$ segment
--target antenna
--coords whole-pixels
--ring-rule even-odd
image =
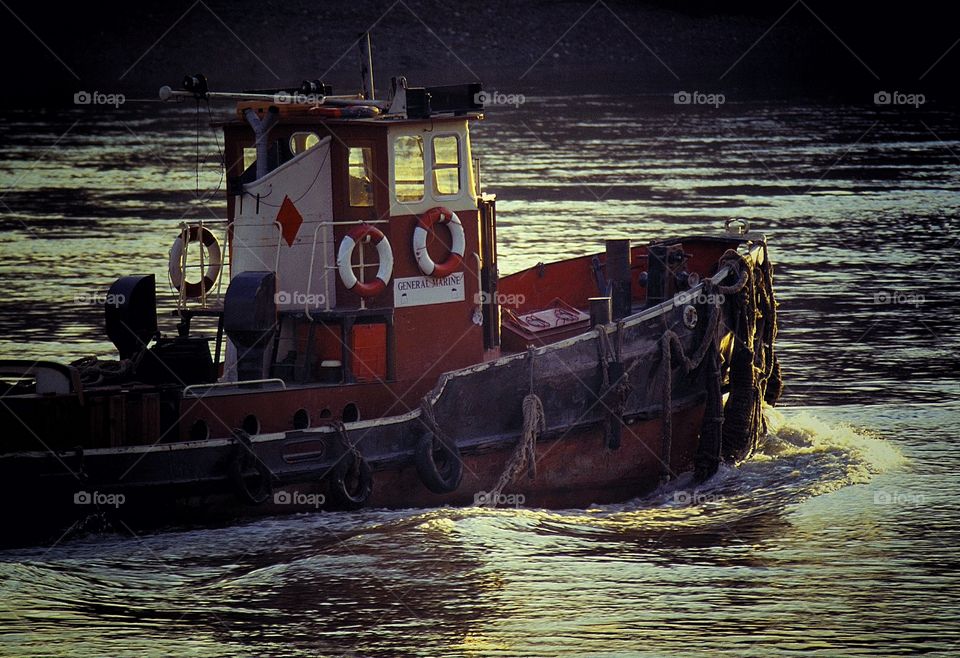
[[[375,100],[375,92],[373,71],[371,38],[369,32],[364,32],[359,35],[358,41],[360,56],[362,82],[361,80],[362,97],[367,100]]]

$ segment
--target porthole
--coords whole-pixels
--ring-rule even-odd
[[[310,428],[310,421],[309,414],[306,409],[301,408],[296,411],[293,417],[293,427],[298,430]]]
[[[210,431],[208,423],[204,420],[201,419],[194,422],[191,426],[189,432],[189,439],[192,441],[203,441],[209,439],[210,435]]]
[[[349,403],[343,408],[342,418],[343,422],[348,423],[360,421],[360,415],[358,407],[355,403]]]
[[[255,435],[260,433],[260,423],[256,415],[250,414],[244,418],[241,425],[241,429],[249,435]]]

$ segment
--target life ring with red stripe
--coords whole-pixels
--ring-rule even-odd
[[[199,225],[193,225],[187,230],[182,231],[171,247],[169,255],[168,271],[172,284],[178,291],[182,291],[185,298],[198,298],[208,291],[213,288],[220,274],[222,266],[222,254],[219,242],[211,231]],[[183,253],[189,243],[200,242],[207,250],[207,261],[208,265],[201,281],[197,282],[190,282],[186,280],[185,269],[183,261]]]
[[[373,297],[382,293],[385,289],[391,277],[393,268],[393,256],[391,247],[385,235],[377,228],[369,224],[363,223],[351,229],[341,242],[336,262],[340,278],[345,287],[363,297]],[[376,246],[379,259],[379,267],[375,280],[361,283],[353,272],[352,261],[353,251],[357,244],[364,241],[372,242]]]
[[[465,236],[462,224],[456,213],[444,207],[436,207],[429,210],[418,218],[413,238],[413,249],[420,270],[426,275],[441,278],[448,276],[459,269],[462,263],[465,250]],[[427,250],[427,235],[438,224],[447,226],[450,231],[452,239],[449,255],[446,260],[440,263],[434,263]]]

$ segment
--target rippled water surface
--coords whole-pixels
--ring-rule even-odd
[[[472,131],[486,189],[498,193],[501,269],[507,272],[555,257],[599,251],[606,236],[646,240],[674,233],[716,231],[727,217],[745,218],[770,237],[782,318],[779,347],[788,389],[761,454],[696,489],[685,478],[652,495],[615,506],[555,512],[531,509],[374,511],[289,517],[212,530],[178,530],[135,538],[127,530],[0,554],[0,653],[8,655],[387,656],[735,656],[960,655],[960,528],[958,360],[958,207],[960,203],[960,122],[952,110],[929,108],[915,114],[892,114],[855,107],[811,105],[736,105],[690,112],[643,97],[584,97],[576,99],[530,98],[525,106],[494,111]],[[193,110],[149,105],[108,112],[9,112],[0,126],[0,355],[61,359],[112,351],[99,335],[100,310],[88,302],[122,274],[153,271],[164,282],[167,253],[180,219],[222,217],[218,144],[203,115],[198,154]]]

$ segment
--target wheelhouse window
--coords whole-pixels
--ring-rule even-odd
[[[289,140],[289,148],[291,153],[295,155],[303,152],[312,148],[318,144],[320,140],[319,136],[315,133],[311,132],[297,132],[292,134]]]
[[[433,183],[434,193],[439,196],[456,195],[460,190],[460,173],[459,138],[455,135],[435,136],[432,141],[433,151]]]
[[[373,207],[373,178],[372,149],[368,147],[348,147],[349,198],[349,204],[353,207]]]
[[[398,136],[394,142],[394,186],[396,199],[401,202],[414,202],[423,199],[425,182],[424,177],[424,160],[423,141],[420,136]]]

